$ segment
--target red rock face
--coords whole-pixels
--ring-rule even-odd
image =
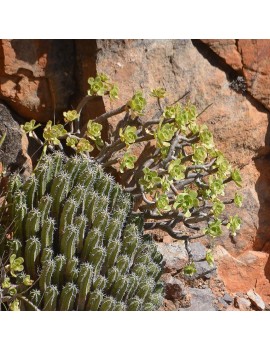
[[[246,251],[236,257],[231,256],[223,247],[219,246],[216,249],[216,258],[218,261],[218,273],[220,277],[224,282],[227,289],[230,293],[234,293],[241,292],[246,293],[251,289],[255,289],[263,299],[265,302],[269,303],[270,299],[269,278],[270,274],[269,253],[265,252],[251,251]]]
[[[53,118],[53,112],[57,114],[65,109],[69,103],[70,95],[74,94],[73,70],[74,72],[74,59],[73,42],[69,40],[1,40],[0,45],[0,98],[5,101],[18,113],[22,116],[28,119],[34,119],[43,122]]]
[[[206,44],[216,53],[225,60],[225,62],[238,72],[242,73],[246,80],[248,92],[257,100],[261,102],[268,110],[270,106],[270,63],[269,59],[270,55],[270,40],[258,40],[254,39],[242,40],[244,39],[236,40],[221,40],[211,39],[209,40],[201,40]]]
[[[243,289],[247,291],[248,287],[254,286],[254,281],[257,276],[258,280],[257,286],[263,296],[269,300],[270,290],[269,279],[270,281],[270,266],[268,257],[270,252],[269,242],[270,242],[270,175],[269,140],[269,125],[264,132],[260,131],[257,135],[258,129],[254,130],[250,137],[258,140],[259,134],[265,145],[259,150],[255,156],[255,162],[249,162],[248,167],[249,171],[245,172],[249,183],[248,190],[246,194],[246,207],[250,208],[249,216],[250,224],[249,229],[243,230],[240,237],[242,243],[250,238],[250,249],[264,252],[246,251],[249,247],[243,247],[236,259],[245,260],[245,255],[254,257],[254,263],[250,268],[245,279],[244,268],[237,267],[231,268],[236,262],[227,257],[225,261],[223,259],[219,267],[219,271],[227,287],[233,291]],[[269,110],[270,106],[270,40],[217,40],[213,39],[211,40],[201,40],[206,44],[230,66],[245,77],[247,86],[247,90],[250,95]],[[253,197],[257,198],[257,215],[250,199]],[[235,279],[231,276],[234,275],[240,275],[241,279]],[[250,230],[253,221],[255,228]],[[252,114],[255,123],[256,114]],[[242,136],[243,130],[238,134]],[[247,126],[242,125],[246,130]],[[235,250],[229,250],[231,253]],[[228,273],[230,271],[232,275]]]
[[[242,58],[243,66],[243,72],[247,82],[247,87],[252,96],[259,101],[268,109],[270,108],[270,64],[269,60],[270,54],[270,40],[239,40],[238,47]]]
[[[243,64],[242,66],[242,61],[241,56],[238,50],[237,44],[237,40],[234,39],[224,40],[209,39],[200,40],[208,45],[215,52],[221,57],[223,58],[228,65],[232,66],[233,69],[237,71],[241,71]]]

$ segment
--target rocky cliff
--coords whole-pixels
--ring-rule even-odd
[[[242,194],[244,198],[244,204],[239,213],[243,221],[241,233],[233,241],[226,235],[219,239],[215,254],[218,264],[218,277],[227,292],[244,294],[253,289],[261,295],[266,303],[270,303],[270,154],[269,119],[270,100],[269,95],[270,66],[269,62],[270,40],[1,40],[0,49],[0,100],[21,118],[28,120],[34,118],[43,123],[54,116],[61,118],[62,112],[68,108],[74,107],[87,90],[87,78],[99,72],[105,72],[118,84],[121,92],[119,105],[127,100],[136,89],[143,89],[146,94],[153,88],[163,86],[170,94],[169,98],[171,102],[190,90],[190,98],[197,106],[199,111],[210,105],[200,118],[202,122],[206,123],[214,134],[217,145],[225,154],[231,162],[242,169],[243,183]],[[100,98],[84,110],[85,120],[112,108],[111,101]],[[166,235],[162,240],[164,245],[174,244]],[[197,295],[197,286],[193,286],[193,294]]]

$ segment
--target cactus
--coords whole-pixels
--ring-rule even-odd
[[[142,226],[135,224],[139,221],[131,212],[132,200],[129,194],[124,192],[119,184],[116,184],[110,175],[104,173],[100,165],[87,158],[78,156],[67,158],[58,151],[41,159],[33,175],[23,183],[16,174],[10,178],[7,199],[9,215],[13,219],[14,239],[8,246],[9,253],[20,253],[25,259],[25,269],[32,279],[39,280],[27,292],[26,298],[40,310],[92,310],[96,311],[145,310],[157,310],[162,303],[163,288],[159,280],[161,274],[162,258],[155,245],[146,235],[142,235]],[[25,309],[32,307],[25,304]]]

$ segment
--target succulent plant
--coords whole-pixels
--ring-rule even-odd
[[[18,174],[10,177],[6,199],[9,217],[13,224],[13,242],[9,246],[10,254],[23,256],[25,263],[25,271],[35,282],[29,289],[21,308],[31,310],[34,306],[41,310],[157,310],[162,303],[162,285],[159,281],[162,269],[162,256],[149,236],[142,233],[143,227],[141,218],[131,213],[132,205],[131,195],[123,191],[110,175],[106,174],[98,163],[84,156],[66,157],[59,151],[41,158],[33,174],[23,183]]]
[[[144,231],[153,234],[156,229],[166,232],[174,239],[184,241],[190,264],[194,261],[189,242],[205,236],[209,248],[214,249],[215,239],[223,235],[223,229],[233,237],[239,232],[241,225],[241,218],[237,215],[227,218],[227,207],[231,205],[241,208],[243,199],[240,193],[235,193],[234,198],[226,191],[228,182],[234,182],[237,187],[241,188],[242,182],[240,170],[234,168],[214,143],[214,137],[207,125],[200,123],[200,117],[212,104],[199,113],[188,97],[189,91],[171,103],[164,88],[153,89],[150,95],[155,101],[156,105],[147,105],[147,101],[142,91],[138,91],[123,105],[97,116],[85,124],[85,120],[80,116],[86,104],[93,102],[98,95],[113,100],[118,99],[118,88],[105,73],[100,73],[88,79],[89,89],[75,109],[63,112],[64,124],[55,124],[50,120],[43,127],[33,120],[24,124],[21,129],[40,145],[42,155],[49,154],[56,150],[61,150],[68,155],[81,154],[85,157],[96,161],[107,171],[116,175],[119,182],[128,193],[132,194],[135,201],[134,211],[144,218]],[[70,174],[57,165],[54,175],[58,180],[50,184],[50,180],[43,176],[47,172],[40,167],[41,174],[29,178],[18,192],[17,196],[13,210],[17,212],[17,218],[21,218],[17,224],[17,239],[24,230],[24,225],[29,226],[28,239],[40,231],[39,227],[45,219],[41,242],[42,256],[50,255],[43,247],[53,240],[55,234],[54,225],[58,228],[57,232],[61,238],[63,226],[73,233],[69,240],[77,236],[76,231],[71,225],[79,226],[79,240],[76,249],[82,256],[83,261],[87,259],[87,251],[94,245],[88,237],[85,247],[83,237],[88,222],[80,218],[73,218],[72,214],[77,205],[82,207],[81,215],[93,221],[96,210],[96,189],[90,189],[89,200],[83,200],[91,206],[78,205],[75,194],[84,193],[85,189],[76,187],[73,179],[67,191],[64,184],[69,183]],[[96,223],[102,220],[101,231],[103,226],[117,227],[117,214],[109,219],[105,208],[113,209],[114,205],[108,205],[108,193],[111,189],[109,181],[99,199],[99,213]],[[32,198],[37,190],[39,194],[40,207],[46,206],[44,210],[32,205]],[[101,240],[93,222],[93,235],[97,243]],[[109,129],[104,126],[111,117],[115,118]],[[66,192],[70,195],[65,206],[58,207],[67,197]],[[56,197],[50,210],[50,196]],[[85,173],[76,171],[79,177],[85,178]],[[27,225],[23,220],[28,210]],[[132,306],[138,305],[138,300],[134,299]],[[27,200],[23,201],[24,192],[27,192]],[[34,131],[40,127],[39,136]],[[106,243],[110,234],[105,233]],[[148,152],[137,153],[144,148]],[[115,203],[117,196],[113,196],[112,202]],[[75,185],[74,194],[69,193]],[[38,223],[40,210],[42,218]],[[48,219],[46,210],[51,213]],[[154,114],[149,114],[154,107]],[[84,185],[81,179],[78,184]],[[60,223],[56,222],[60,215]],[[74,251],[74,243],[70,250]],[[47,187],[48,182],[52,188]]]

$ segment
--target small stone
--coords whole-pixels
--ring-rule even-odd
[[[197,278],[202,277],[209,279],[214,275],[216,270],[214,265],[213,267],[208,264],[207,261],[198,261],[200,262],[195,262],[195,266],[197,271],[194,275],[193,278]]]
[[[174,303],[170,300],[164,299],[164,302],[162,307],[160,307],[159,311],[173,311],[177,310],[177,308]]]
[[[163,282],[164,280],[165,286],[165,298],[171,300],[176,300],[181,299],[185,297],[187,293],[185,288],[184,285],[181,280],[178,279],[173,277],[169,274],[164,274],[162,277]]]
[[[191,288],[188,290],[190,291],[191,299],[191,303],[190,307],[186,308],[181,308],[178,310],[185,311],[216,311],[217,309],[214,305],[215,296],[213,294],[210,288],[205,289]]]
[[[246,298],[246,295],[244,293],[240,292],[236,292],[236,296],[243,298]]]
[[[223,298],[219,298],[218,301],[218,303],[225,307],[229,306],[228,305],[224,299]]]
[[[174,242],[174,240],[171,236],[167,235],[164,235],[163,238],[163,243],[170,244]]]
[[[270,311],[270,304],[265,304],[265,311]]]
[[[241,310],[239,311],[246,311],[250,310],[251,304],[251,302],[247,299],[246,298],[237,296],[235,299],[235,307],[237,307]]]
[[[182,269],[188,262],[188,255],[185,248],[184,243],[173,243],[169,244],[161,243],[157,243],[159,252],[162,254],[165,262],[165,266],[164,269],[165,273],[174,273]]]
[[[196,262],[197,261],[201,261],[205,260],[206,254],[206,249],[204,245],[203,245],[199,242],[195,242],[190,244],[190,248],[193,256],[193,260]]]
[[[256,309],[261,310],[265,310],[265,304],[260,295],[255,292],[256,291],[250,290],[247,293],[248,296],[252,304]]]
[[[227,293],[225,293],[222,299],[228,304],[229,304],[229,305],[233,303],[233,298]]]
[[[239,311],[237,308],[232,305],[231,305],[225,310],[228,311]]]

